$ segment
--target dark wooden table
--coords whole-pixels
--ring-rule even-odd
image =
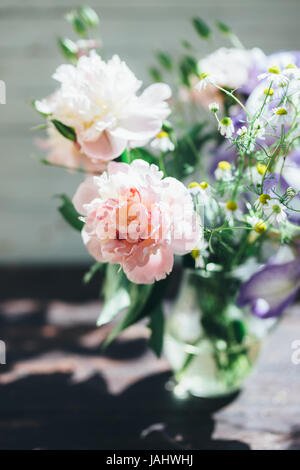
[[[206,411],[201,400],[182,401],[174,398],[165,385],[171,376],[165,359],[157,360],[146,347],[147,328],[142,324],[129,329],[105,353],[101,349],[101,344],[109,328],[96,329],[94,325],[101,306],[98,302],[80,304],[26,300],[3,301],[0,305],[0,339],[7,343],[7,365],[0,365],[0,449],[255,449],[300,449],[300,365],[292,364],[292,341],[300,338],[300,306],[295,304],[268,341],[256,372],[249,380],[245,390],[230,404],[212,415]]]

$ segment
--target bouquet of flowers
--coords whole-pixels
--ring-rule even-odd
[[[59,38],[59,45],[68,63],[59,66],[53,76],[58,88],[48,97],[33,104],[46,121],[47,138],[39,144],[48,151],[44,163],[84,173],[84,179],[71,200],[66,194],[61,196],[60,212],[69,224],[81,233],[82,240],[95,262],[85,277],[87,281],[101,269],[104,276],[103,293],[105,301],[98,320],[98,327],[120,317],[105,342],[109,344],[121,331],[145,317],[149,318],[150,346],[160,356],[164,340],[167,355],[183,388],[197,395],[216,395],[238,388],[249,371],[257,355],[260,337],[294,299],[300,284],[299,252],[300,172],[300,52],[280,52],[267,56],[259,49],[247,50],[228,26],[218,22],[217,28],[230,47],[222,47],[201,58],[192,44],[183,40],[176,59],[161,50],[156,53],[157,64],[149,69],[153,83],[141,91],[142,83],[117,55],[105,60],[101,41],[90,36],[100,22],[97,15],[90,7],[81,7],[66,15],[80,39]],[[165,328],[164,300],[174,265],[174,256],[183,273],[178,300]],[[192,20],[196,40],[207,40],[213,33],[208,25],[198,17]]]

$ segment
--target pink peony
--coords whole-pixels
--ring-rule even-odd
[[[83,217],[85,223],[82,233],[83,240],[92,256],[100,262],[107,262],[121,265],[130,281],[140,284],[149,284],[165,278],[173,269],[174,254],[182,255],[191,251],[197,244],[202,234],[198,217],[195,212],[192,199],[186,187],[180,182],[174,178],[169,177],[162,179],[163,174],[156,165],[150,165],[142,160],[135,160],[130,165],[122,163],[113,162],[109,163],[107,171],[100,176],[89,177],[79,187],[73,199],[74,206]]]
[[[107,62],[103,61],[95,51],[91,51],[90,55],[80,57],[76,66],[70,65],[61,65],[52,76],[61,84],[56,92],[46,99],[37,103],[38,109],[66,125],[74,128],[80,148],[89,158],[107,162],[120,156],[127,146],[141,146],[157,135],[161,129],[163,120],[169,115],[170,109],[166,101],[171,95],[170,87],[165,84],[154,84],[145,89],[138,97],[137,93],[142,84],[119,57],[115,56]]]
[[[47,159],[51,164],[66,167],[72,170],[82,169],[89,173],[100,174],[106,169],[107,163],[97,159],[92,159],[82,152],[77,144],[65,138],[57,131],[53,125],[50,125],[47,130],[48,135],[47,139],[37,139],[36,144],[42,149],[47,150]]]

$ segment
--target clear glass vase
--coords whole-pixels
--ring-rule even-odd
[[[165,354],[174,372],[175,379],[177,384],[174,389],[177,395],[185,396],[190,394],[197,397],[208,398],[215,398],[225,396],[240,390],[256,363],[261,349],[262,341],[273,325],[275,321],[259,319],[237,307],[236,303],[237,281],[219,272],[196,274],[194,270],[184,270],[180,291],[167,322],[164,345]]]

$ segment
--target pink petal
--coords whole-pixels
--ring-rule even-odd
[[[89,252],[95,260],[99,262],[104,262],[101,250],[101,246],[100,241],[94,238],[89,238],[91,239],[87,242],[86,246]]]
[[[129,280],[137,284],[151,284],[155,282],[165,278],[171,271],[173,267],[174,259],[173,253],[172,249],[168,246],[164,246],[159,249],[156,254],[151,254],[148,262],[144,266],[140,267],[136,267],[130,271],[126,270],[126,265],[123,265],[124,272],[125,272]]]
[[[72,201],[75,208],[79,214],[86,215],[86,213],[83,206],[89,203],[93,200],[99,196],[98,189],[94,182],[94,178],[90,175],[84,182],[80,184],[74,196]]]
[[[138,141],[146,141],[158,134],[161,129],[161,120],[156,118],[155,116],[147,115],[141,112],[140,114],[138,113],[132,115],[123,120],[120,121],[118,127],[112,131],[111,130],[111,135],[119,139],[122,139]]]
[[[121,138],[115,137],[107,131],[103,131],[98,139],[94,141],[81,141],[80,143],[82,147],[83,152],[87,154],[90,158],[99,159],[97,158],[107,161],[111,160],[120,156],[125,149],[127,144],[126,140]]]

